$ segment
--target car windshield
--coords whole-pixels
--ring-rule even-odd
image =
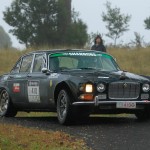
[[[108,55],[109,54],[104,54],[96,52],[68,52],[66,53],[58,53],[50,54],[49,57],[49,69],[54,71],[61,70],[87,70],[87,69],[91,70],[95,69],[93,70],[111,71],[116,71],[120,70],[118,66],[112,56]]]

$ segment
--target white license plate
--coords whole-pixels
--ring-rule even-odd
[[[136,108],[136,102],[117,102],[116,104],[116,108],[125,108],[132,109]]]

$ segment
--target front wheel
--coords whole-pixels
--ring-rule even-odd
[[[10,98],[8,93],[5,89],[1,91],[0,94],[0,117],[4,117],[2,116],[9,117],[14,117],[17,113],[16,109],[14,108],[11,101],[10,102]]]
[[[57,114],[58,120],[60,124],[65,125],[70,124],[72,119],[73,119],[72,111],[73,111],[71,108],[70,101],[70,97],[67,91],[68,90],[63,89],[61,90],[60,91],[58,95],[57,102]]]

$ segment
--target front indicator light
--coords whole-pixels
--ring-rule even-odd
[[[88,93],[92,93],[93,91],[93,85],[91,84],[86,84],[85,87],[85,92]]]
[[[79,98],[82,100],[87,100],[88,101],[93,100],[93,94],[82,94],[82,96],[81,94]]]

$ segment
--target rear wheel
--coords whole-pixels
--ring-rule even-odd
[[[9,117],[14,117],[17,113],[16,109],[14,108],[11,101],[10,102],[10,98],[8,93],[4,88],[0,93],[0,117],[4,117],[2,116]]]
[[[60,91],[58,95],[57,102],[57,115],[59,123],[64,125],[71,124],[72,121],[74,117],[73,116],[73,110],[71,108],[70,101],[70,97],[67,91],[68,90],[63,89],[61,90]]]

